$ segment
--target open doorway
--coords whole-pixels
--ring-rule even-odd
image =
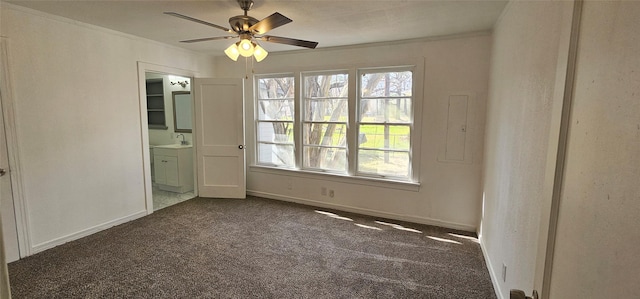
[[[140,102],[142,126],[143,157],[144,167],[146,203],[148,214],[161,209],[190,199],[198,196],[195,166],[195,140],[193,132],[193,99],[191,95],[192,78],[195,74],[189,71],[139,62],[138,68],[140,91]]]
[[[145,72],[145,81],[147,108],[147,119],[151,170],[153,207],[154,211],[170,206],[195,197],[195,188],[193,154],[192,115],[191,78],[168,74],[149,72]]]

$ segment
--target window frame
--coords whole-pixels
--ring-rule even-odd
[[[339,100],[344,99],[347,104],[347,119],[344,121],[317,121],[305,119],[307,106],[312,98],[307,98],[306,91],[306,78],[309,76],[319,76],[342,75],[347,76],[347,89],[349,90],[351,83],[349,80],[351,76],[349,70],[343,69],[336,69],[338,70],[315,71],[305,71],[300,73],[300,86],[301,90],[299,95],[300,99],[300,114],[300,149],[301,161],[299,168],[304,170],[331,173],[344,174],[349,173],[349,129],[350,122],[349,107],[350,96],[349,91],[345,97],[330,97],[322,98],[322,100],[328,100],[335,99]],[[305,125],[308,124],[344,125],[345,131],[345,147],[332,146],[314,145],[304,143],[305,137]],[[345,165],[346,169],[342,171],[325,168],[305,166],[305,150],[308,148],[321,148],[344,149],[345,153]]]
[[[294,72],[288,72],[286,73],[280,73],[260,75],[254,76],[254,88],[255,92],[254,101],[254,115],[253,119],[254,127],[254,160],[257,165],[290,169],[295,169],[297,164],[296,137],[296,118],[298,113],[296,97],[297,99],[298,84]],[[261,99],[259,91],[260,85],[259,81],[262,79],[269,79],[271,78],[292,78],[294,86],[294,93],[292,98],[272,99]],[[267,101],[270,100],[291,100],[293,103],[293,110],[292,108],[293,118],[291,121],[265,120],[260,120],[260,101]],[[259,140],[260,124],[263,123],[274,123],[276,122],[284,122],[291,123],[293,138],[293,142],[289,143],[277,142],[267,142]],[[293,165],[269,163],[260,163],[259,154],[260,151],[259,146],[260,144],[283,145],[291,146],[293,151]]]
[[[261,73],[253,76],[263,78],[270,76],[279,76],[283,74],[294,74],[295,90],[296,90],[294,102],[296,109],[294,126],[295,134],[294,138],[295,144],[294,154],[296,158],[295,167],[288,168],[262,164],[257,163],[257,156],[249,165],[249,171],[253,172],[277,175],[292,176],[309,179],[319,179],[341,183],[348,183],[416,192],[420,190],[420,175],[422,135],[426,133],[422,127],[422,108],[426,99],[425,94],[425,73],[426,57],[401,57],[384,60],[380,60],[376,63],[366,62],[351,62],[347,65],[330,65],[282,66],[276,65],[264,68]],[[357,118],[356,100],[358,89],[358,70],[372,70],[370,69],[397,70],[412,70],[413,75],[412,94],[412,123],[410,141],[411,158],[410,163],[411,172],[408,178],[369,176],[355,173],[357,151],[347,147],[348,173],[329,172],[301,169],[302,161],[301,147],[302,141],[301,113],[303,113],[300,102],[302,95],[301,81],[303,73],[319,73],[340,70],[348,70],[349,89],[348,112],[350,123]],[[357,132],[351,125],[347,130],[347,140],[354,140],[358,137]],[[256,150],[258,145],[254,145],[251,150]],[[255,109],[255,95],[252,104]]]
[[[355,153],[355,175],[361,177],[369,177],[396,180],[402,181],[405,180],[412,180],[414,169],[413,156],[412,154],[414,145],[413,143],[415,113],[415,98],[416,88],[415,84],[416,70],[415,66],[393,66],[389,67],[357,68],[357,85],[356,104],[357,112],[354,121],[354,125],[357,135],[360,136],[360,129],[362,125],[369,125],[389,127],[396,126],[405,126],[409,127],[409,146],[408,150],[386,148],[367,148],[361,147],[359,142],[356,143],[354,151]],[[389,99],[393,98],[398,99],[411,98],[411,111],[408,122],[363,122],[361,119],[361,104],[362,100],[374,99],[381,98]],[[362,78],[365,74],[380,73],[392,73],[395,72],[411,72],[411,96],[388,96],[364,97],[362,94]],[[359,159],[359,153],[361,149],[368,150],[388,152],[396,152],[407,153],[408,157],[408,171],[407,176],[399,176],[378,174],[360,170]]]

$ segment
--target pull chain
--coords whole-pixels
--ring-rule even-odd
[[[246,57],[245,58],[245,78],[247,81],[249,77],[248,76],[248,59],[250,58]]]
[[[249,75],[249,59],[251,59],[251,71],[252,77],[255,73],[254,68],[254,61],[253,57],[249,58],[250,57],[246,57],[245,60],[245,79],[248,80],[249,78],[248,73]]]
[[[255,73],[254,68],[254,60],[252,56],[251,61],[251,69],[252,77]]]

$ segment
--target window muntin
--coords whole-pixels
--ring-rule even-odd
[[[360,73],[360,91],[358,95],[358,129],[357,174],[387,177],[394,177],[406,179],[411,178],[411,133],[413,121],[412,101],[413,103],[412,90],[413,73],[409,70],[367,70]]]
[[[347,139],[348,117],[348,74],[344,72],[333,72],[329,73],[305,73],[302,77],[303,86],[302,101],[303,112],[302,117],[302,167],[306,169],[341,172],[346,172],[348,167],[347,151],[348,145]]]
[[[405,67],[354,69],[344,71],[300,72],[289,75],[264,75],[256,76],[256,131],[256,163],[260,165],[325,172],[362,177],[389,179],[396,181],[413,181],[415,161],[412,160],[415,99],[413,90],[414,66]],[[299,80],[300,87],[294,90],[294,82]]]
[[[281,76],[272,76],[256,77],[256,153],[258,164],[288,167],[295,167],[294,123],[295,109],[295,85],[293,75],[283,75]]]

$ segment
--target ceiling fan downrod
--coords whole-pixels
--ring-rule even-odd
[[[237,1],[241,8],[242,9],[244,10],[244,14],[245,16],[249,15],[247,13],[252,7],[254,3],[254,1],[252,0],[237,0]]]

